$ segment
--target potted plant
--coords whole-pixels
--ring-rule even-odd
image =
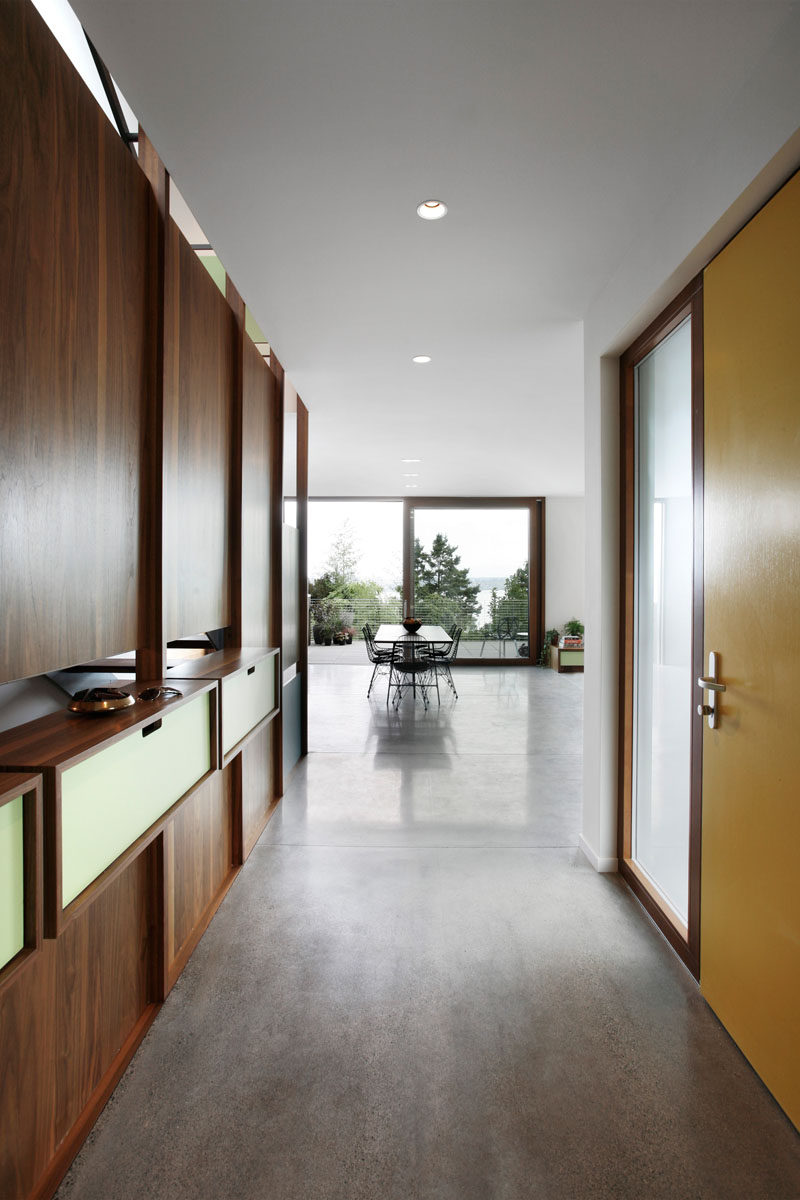
[[[559,630],[555,628],[546,631],[542,648],[538,661],[538,665],[545,667],[550,666],[550,646],[558,646],[559,634]]]
[[[336,627],[335,615],[333,602],[328,599],[320,599],[315,602],[314,615],[313,636],[315,644],[331,645],[333,632]]]

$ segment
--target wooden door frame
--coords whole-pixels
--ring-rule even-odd
[[[535,666],[544,640],[545,614],[545,513],[546,501],[544,497],[403,497],[403,593],[413,601],[413,539],[411,535],[411,511],[417,508],[466,509],[497,509],[510,508],[527,509],[529,516],[528,545],[528,635],[529,657],[457,658],[458,667],[505,666]]]
[[[687,927],[668,909],[644,872],[631,860],[632,812],[634,638],[635,467],[634,374],[635,366],[687,318],[691,316],[692,386],[693,561],[692,678],[703,672],[703,315],[702,274],[696,277],[620,357],[620,582],[618,800],[618,854],[620,874],[694,976],[699,979],[700,943],[700,902],[703,721],[692,701],[688,921]]]

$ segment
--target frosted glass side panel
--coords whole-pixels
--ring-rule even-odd
[[[275,657],[272,656],[256,664],[252,675],[244,671],[223,680],[221,713],[222,721],[222,741],[223,755],[227,754],[239,741],[275,707]]]
[[[62,808],[62,906],[66,906],[211,768],[210,693],[204,693],[172,713],[163,715],[161,728],[144,738],[140,730],[63,772],[61,782]]]
[[[636,368],[636,499],[634,701],[633,860],[644,870],[684,923],[688,922],[692,683],[691,670],[693,579],[693,527],[691,408],[691,324],[687,319]]]
[[[0,968],[10,961],[24,947],[24,861],[23,838],[23,799],[21,795],[0,807]]]

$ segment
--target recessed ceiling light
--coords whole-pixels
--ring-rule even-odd
[[[423,219],[430,220],[436,220],[444,217],[447,213],[447,207],[443,202],[433,199],[429,199],[418,205],[416,210],[418,215]]]
[[[420,458],[403,458],[400,462],[407,463],[418,463],[422,461]]]
[[[403,477],[418,477],[420,473],[416,472],[404,472],[402,473]]]
[[[417,484],[406,484],[405,487],[407,489],[417,488],[420,486]]]
[[[418,364],[425,364],[431,362],[431,356],[427,355],[417,355],[412,358],[412,362]]]

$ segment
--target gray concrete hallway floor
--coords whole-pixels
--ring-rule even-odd
[[[800,1196],[800,1139],[698,994],[695,984],[616,876],[598,876],[577,851],[580,811],[582,678],[536,669],[456,669],[459,701],[446,694],[426,712],[407,697],[396,715],[385,703],[385,678],[367,702],[368,667],[311,667],[310,755],[295,771],[281,803],[58,1192],[72,1200],[323,1200],[589,1200],[790,1200]]]

